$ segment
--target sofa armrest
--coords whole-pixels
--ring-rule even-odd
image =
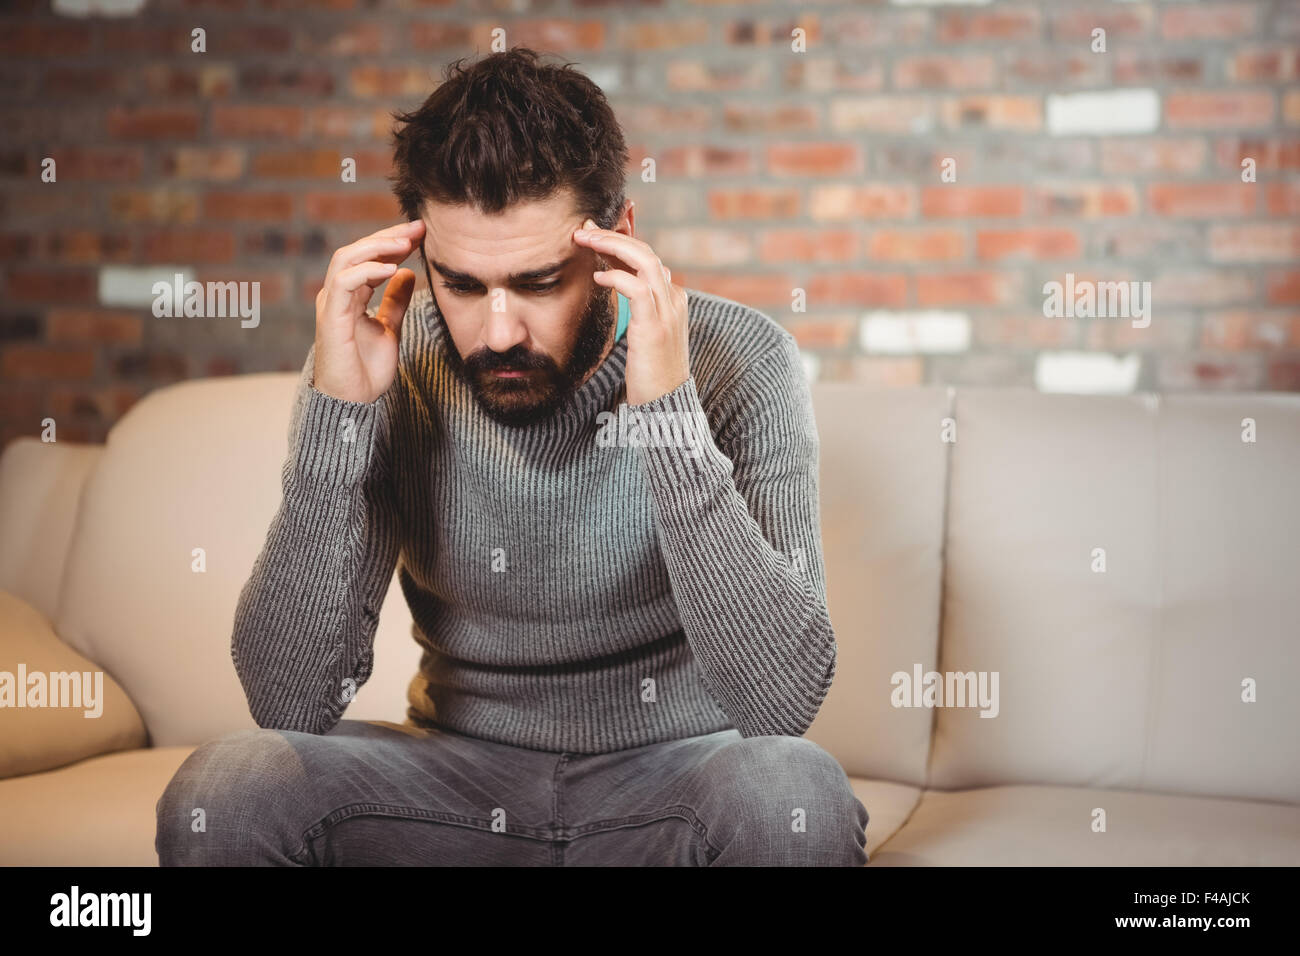
[[[12,594],[0,591],[0,778],[48,770],[100,754],[148,746],[148,734],[139,713],[121,686],[100,668],[61,640],[54,632],[47,618],[31,605]]]
[[[104,445],[61,442],[46,443],[32,437],[20,437],[8,443],[0,457],[0,564],[0,589],[24,600],[51,621],[56,618],[62,577],[86,479],[104,451]]]

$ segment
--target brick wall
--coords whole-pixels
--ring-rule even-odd
[[[577,61],[609,93],[634,153],[628,179],[642,232],[683,284],[747,302],[782,320],[800,340],[812,375],[901,386],[933,382],[1026,385],[1059,390],[1300,389],[1300,2],[947,2],[802,3],[559,3],[512,15],[470,3],[277,0],[15,0],[0,15],[0,291],[0,440],[39,434],[42,417],[55,417],[61,439],[98,441],[141,394],[184,378],[299,368],[312,339],[313,299],[331,250],[398,217],[387,187],[389,111],[420,102],[449,59],[488,50],[492,34]],[[196,281],[260,282],[261,320],[156,318],[147,302],[151,281],[179,272]],[[1149,323],[1121,314],[1046,316],[1044,284],[1150,283]],[[656,181],[641,182],[642,158],[655,159]],[[356,160],[356,182],[341,182],[343,159]],[[192,51],[193,28],[204,29],[206,52]],[[46,158],[55,160],[56,182],[41,181]]]

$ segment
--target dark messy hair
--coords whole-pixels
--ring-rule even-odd
[[[613,229],[622,210],[628,154],[620,126],[600,87],[569,64],[549,65],[538,62],[539,53],[519,47],[490,55],[465,69],[460,58],[448,66],[443,81],[420,107],[410,112],[394,112],[394,160],[393,189],[407,222],[419,218],[424,200],[473,205],[486,214],[496,214],[521,200],[543,200],[561,188],[573,188],[578,214],[591,217],[600,228]]]

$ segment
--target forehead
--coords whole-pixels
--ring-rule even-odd
[[[565,189],[543,199],[519,202],[498,214],[489,215],[470,205],[452,205],[427,201],[421,210],[426,229],[423,244],[426,259],[439,262],[451,269],[491,281],[559,259],[573,251],[572,233],[581,223],[572,192]]]

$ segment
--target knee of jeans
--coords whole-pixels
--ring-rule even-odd
[[[870,816],[857,798],[846,773],[831,754],[805,737],[773,735],[744,738],[718,752],[708,762],[710,785],[725,791],[725,801],[743,822],[773,826],[777,817],[794,832],[825,835],[830,842],[841,843],[846,830],[857,833],[859,847],[865,843],[864,834]]]
[[[282,792],[284,779],[293,769],[294,750],[278,731],[266,729],[241,730],[206,742],[193,749],[172,777],[156,803],[157,826],[155,844],[161,866],[217,863],[220,849],[241,842],[230,838],[253,823],[274,821],[276,808],[292,796]]]

